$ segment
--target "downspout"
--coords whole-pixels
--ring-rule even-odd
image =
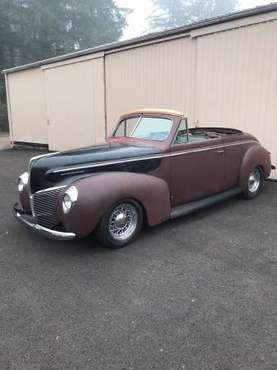
[[[105,131],[105,139],[107,140],[108,135],[107,118],[107,89],[106,72],[106,55],[104,52],[103,61],[103,74],[104,92],[104,113]]]
[[[196,118],[196,110],[197,90],[197,71],[198,55],[197,44],[198,40],[197,37],[192,37],[193,53],[193,64],[192,62],[193,69],[192,88],[193,103],[192,106],[192,119],[194,127],[198,127],[199,122]]]
[[[5,78],[6,96],[7,102],[8,120],[9,124],[10,142],[12,149],[14,146],[14,141],[13,128],[12,113],[10,96],[10,92],[9,85],[8,76],[6,73],[4,74]]]

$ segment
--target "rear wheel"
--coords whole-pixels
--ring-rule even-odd
[[[245,199],[252,199],[256,197],[260,193],[263,183],[263,174],[261,169],[259,168],[261,167],[257,167],[252,171],[250,173],[248,179],[247,188],[243,193]]]
[[[143,213],[140,205],[136,201],[130,200],[126,200],[118,203],[104,215],[96,231],[97,239],[104,245],[109,248],[115,249],[124,247],[132,242],[137,236],[141,230],[143,221]]]

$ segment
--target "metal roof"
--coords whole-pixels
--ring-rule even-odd
[[[269,13],[277,10],[277,2],[266,5],[257,7],[216,17],[173,29],[161,32],[154,33],[124,41],[121,41],[103,45],[56,57],[51,58],[20,66],[4,70],[2,73],[6,74],[38,67],[70,59],[102,52],[107,52],[126,47],[131,47],[143,43],[161,40],[165,38],[186,34],[192,31],[206,27],[220,24],[253,16]]]

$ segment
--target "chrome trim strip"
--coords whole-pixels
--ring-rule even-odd
[[[44,157],[49,157],[55,154],[57,154],[60,152],[54,152],[52,153],[47,153],[45,154],[32,157],[29,162],[28,169],[29,174],[30,174],[31,166],[34,161]]]
[[[30,195],[30,203],[32,215],[34,217],[36,217],[34,207],[33,201],[33,197],[34,196]]]
[[[20,213],[20,212],[14,209],[14,215],[17,220],[25,226],[42,235],[48,238],[55,240],[71,240],[76,238],[76,234],[75,233],[67,232],[61,232],[54,230],[48,229],[44,227],[26,220],[23,217]]]
[[[60,186],[52,187],[38,191],[34,193],[33,192],[33,196],[35,194],[39,194],[55,190],[62,189],[67,187],[67,185],[62,185],[64,186]]]
[[[164,154],[159,154],[151,156],[140,157],[136,157],[128,159],[124,159],[120,160],[103,162],[98,162],[93,164],[77,166],[65,168],[55,170],[51,173],[65,173],[77,170],[83,170],[92,168],[96,168],[115,164],[135,162],[140,161],[144,161],[154,159],[160,159],[179,156],[194,153],[212,150],[225,148],[233,146],[251,143],[258,143],[254,140],[250,140],[244,141],[238,143],[226,144],[228,145],[221,144],[210,147],[206,147],[198,149],[188,150],[180,152],[176,152]]]

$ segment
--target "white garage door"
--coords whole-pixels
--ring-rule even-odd
[[[77,63],[54,66],[44,70],[45,76],[45,89],[47,111],[49,150],[64,150],[78,148],[92,145],[104,141],[105,137],[104,89],[104,73],[103,58],[88,60]]]
[[[277,106],[276,102],[277,94],[277,56],[276,49],[272,46],[277,44],[277,21],[251,26],[213,34],[198,38],[197,43],[197,70],[196,93],[196,119],[200,125],[235,127],[255,135],[272,154],[272,163],[277,166]],[[277,178],[277,171],[272,171],[272,177]]]

